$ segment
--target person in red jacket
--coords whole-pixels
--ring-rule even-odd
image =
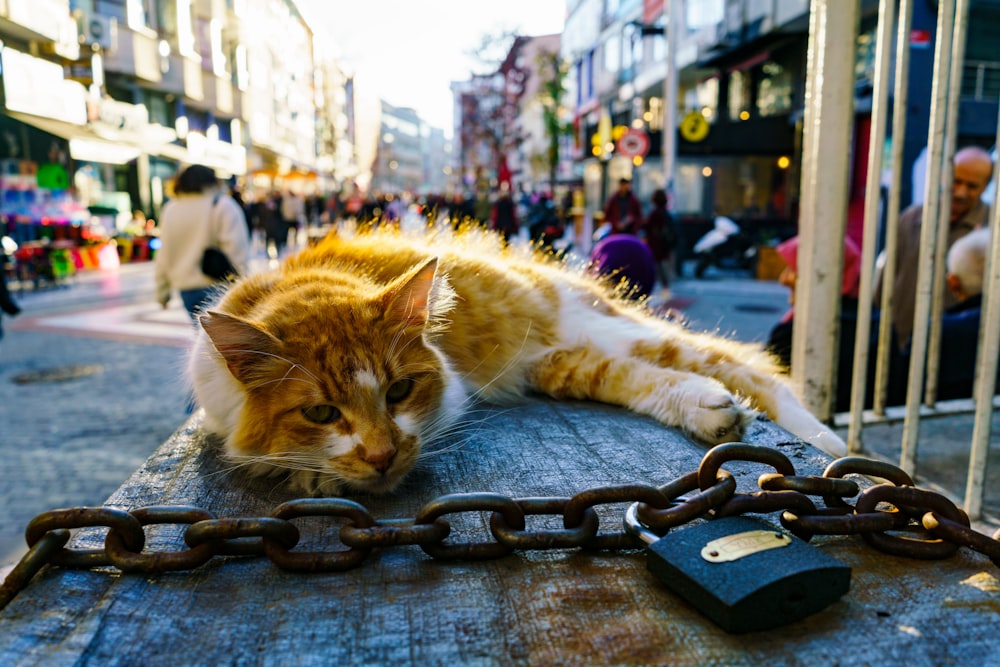
[[[642,211],[640,202],[631,190],[631,181],[627,178],[620,178],[617,192],[610,196],[605,205],[604,210],[605,220],[611,225],[612,233],[623,233],[636,234],[642,221]]]

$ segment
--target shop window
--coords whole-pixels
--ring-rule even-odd
[[[624,36],[622,44],[622,51],[621,74],[619,78],[619,82],[623,83],[634,79],[642,59],[642,51],[643,41],[638,28],[634,26],[628,26],[624,32]]]
[[[790,71],[777,62],[770,60],[762,64],[758,86],[757,101],[757,110],[760,116],[771,116],[789,113],[792,109],[792,101],[794,82]]]
[[[869,30],[861,33],[856,37],[855,82],[856,90],[864,94],[872,94],[875,73],[876,37],[874,27]]]
[[[718,114],[719,86],[719,79],[716,77],[712,77],[698,83],[695,89],[695,99],[693,105],[689,104],[687,108],[694,108],[701,112],[709,123],[714,123]]]
[[[121,25],[127,25],[127,17],[126,4],[125,0],[96,0],[94,5],[95,13],[102,16],[111,17],[115,18]]]
[[[621,39],[616,35],[611,35],[604,44],[604,60],[603,58],[604,71],[608,73],[614,73],[618,72],[621,66]]]
[[[701,0],[698,2],[691,2],[685,3],[686,15],[686,21],[683,23],[691,30],[696,30],[708,26],[715,26],[722,22],[725,12],[725,5],[724,0]]]
[[[728,106],[729,118],[734,121],[745,120],[749,117],[751,87],[749,73],[744,71],[737,70],[729,73],[728,100]]]
[[[133,30],[143,30],[147,28],[147,17],[146,8],[142,0],[127,0],[127,20],[129,28]]]
[[[160,95],[152,94],[147,97],[146,103],[149,109],[150,118],[150,122],[168,126],[172,125],[175,117],[170,104]]]
[[[176,48],[177,42],[178,23],[177,20],[177,5],[176,0],[160,0],[156,6],[156,15],[157,27],[162,37],[167,38]]]
[[[593,98],[594,94],[593,76],[594,72],[594,51],[592,50],[585,55],[583,62],[584,68],[584,82],[583,80],[584,101],[588,101]]]
[[[995,101],[1000,93],[1000,57],[995,46],[1000,40],[1000,7],[984,6],[980,3],[969,8],[968,35],[966,45],[965,61],[963,66],[961,95],[979,100],[990,100]]]

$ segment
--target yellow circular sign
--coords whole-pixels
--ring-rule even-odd
[[[679,128],[682,137],[689,142],[698,142],[704,140],[708,133],[710,128],[709,123],[700,112],[689,112],[681,121]]]

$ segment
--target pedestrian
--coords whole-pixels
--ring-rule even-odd
[[[632,234],[610,234],[598,241],[590,255],[591,271],[600,276],[606,277],[615,282],[627,279],[626,296],[633,299],[647,298],[652,292],[656,278],[656,263],[652,252],[643,240]]]
[[[22,311],[12,297],[8,289],[6,277],[6,270],[7,256],[4,249],[0,246],[0,310],[12,317],[16,316]],[[2,317],[0,317],[0,339],[3,339]]]
[[[499,196],[491,208],[489,217],[490,223],[490,228],[500,234],[506,244],[510,238],[518,233],[519,227],[516,210],[516,206],[511,196],[509,189],[505,184],[501,189]]]
[[[265,198],[260,209],[261,224],[265,233],[265,244],[268,255],[271,259],[277,259],[282,255],[286,246],[288,237],[288,228],[281,214],[282,196],[276,191]]]
[[[565,227],[548,193],[541,193],[528,210],[528,223],[529,237],[534,244],[542,250],[555,251],[554,243],[565,235]]]
[[[923,204],[915,204],[900,214],[895,276],[886,278],[883,274],[885,259],[880,257],[873,292],[873,307],[881,308],[882,287],[887,279],[893,283],[893,305],[891,319],[899,345],[908,349],[914,326],[917,275],[920,262],[920,242],[923,212]],[[993,164],[989,153],[978,147],[970,146],[957,151],[953,158],[954,171],[947,243],[948,247],[973,230],[986,225],[989,217],[989,206],[980,199],[992,176]],[[945,281],[943,277],[936,281],[935,289],[943,293],[945,308],[956,304],[955,296],[946,290]]]
[[[166,309],[173,290],[178,291],[188,314],[195,320],[207,302],[211,300],[220,284],[219,280],[202,273],[202,261],[206,249],[212,247],[221,250],[239,275],[247,272],[249,258],[249,234],[243,211],[221,186],[212,169],[201,165],[191,165],[180,172],[174,182],[174,198],[165,204],[161,211],[159,223],[160,247],[155,258],[155,270],[157,297],[160,304]]]
[[[664,290],[669,287],[670,280],[674,272],[674,264],[679,237],[676,218],[668,211],[668,199],[665,189],[656,189],[651,196],[652,208],[644,220],[641,229],[656,261],[657,276]]]
[[[850,410],[853,375],[853,363],[858,315],[860,306],[858,296],[861,261],[861,252],[854,242],[845,236],[840,308],[838,355],[836,365],[834,409],[837,413]],[[776,251],[785,264],[778,281],[789,289],[789,303],[791,307],[771,330],[766,346],[767,350],[776,356],[783,367],[790,368],[794,317],[795,291],[797,279],[797,254],[799,238],[795,236],[776,246]],[[898,350],[896,345],[890,345],[890,375],[887,400],[890,405],[901,404],[905,398],[906,368],[905,357]],[[871,407],[873,399],[879,316],[878,310],[873,310],[871,316],[865,408]]]
[[[286,190],[282,196],[279,209],[285,228],[286,242],[288,232],[293,232],[293,241],[298,238],[298,234],[299,230],[303,229],[305,224],[305,201],[302,196],[294,192]]]
[[[618,190],[609,197],[604,207],[604,218],[611,226],[611,231],[616,234],[623,233],[635,234],[642,221],[642,205],[632,191],[630,178],[620,178],[618,186]]]
[[[948,290],[956,302],[943,311],[942,320],[939,363],[937,383],[937,400],[945,400],[971,397],[977,368],[978,345],[982,310],[982,294],[985,271],[990,250],[991,234],[989,228],[980,228],[956,240],[949,250],[946,261],[947,270],[946,279]]]

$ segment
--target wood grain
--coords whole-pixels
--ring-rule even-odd
[[[997,570],[986,558],[965,549],[947,561],[921,562],[878,554],[855,537],[827,537],[813,543],[854,568],[851,592],[828,609],[783,629],[729,636],[658,583],[646,570],[642,552],[586,553],[578,551],[522,552],[489,562],[441,562],[410,546],[374,551],[359,567],[344,573],[307,575],[286,573],[262,559],[215,559],[194,571],[148,576],[102,571],[47,570],[0,615],[0,664],[201,665],[382,665],[638,665],[881,664],[903,660],[912,665],[995,664],[1000,660],[997,627],[1000,597],[996,587]],[[646,418],[601,405],[532,400],[513,409],[478,412],[457,447],[430,458],[392,496],[354,496],[378,518],[413,517],[424,503],[447,492],[489,491],[511,496],[568,496],[594,486],[623,483],[662,484],[696,468],[706,448]],[[267,481],[248,482],[218,459],[216,446],[201,430],[197,415],[168,440],[107,502],[125,509],[158,504],[193,504],[225,517],[265,515],[290,496]],[[778,447],[791,459],[799,474],[820,474],[829,459],[763,419],[754,423],[746,441]],[[449,515],[455,539],[488,540],[487,516]],[[148,548],[179,549],[180,526],[147,528]],[[749,493],[767,466],[732,463],[725,466]],[[307,542],[317,544],[332,531],[325,519],[296,520]],[[618,531],[623,507],[601,507],[602,532]],[[76,546],[103,543],[103,529],[87,529],[74,536]]]

